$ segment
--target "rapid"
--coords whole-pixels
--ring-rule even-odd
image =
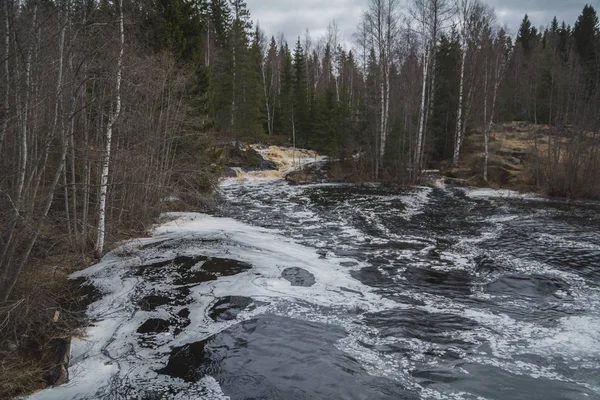
[[[452,187],[441,184],[410,188],[391,188],[378,185],[323,184],[292,186],[282,176],[300,164],[323,160],[311,152],[257,147],[264,157],[280,163],[280,171],[243,173],[220,184],[221,207],[212,215],[196,213],[168,213],[152,231],[152,236],[123,243],[97,264],[73,276],[89,280],[103,295],[87,309],[94,322],[84,337],[73,340],[69,383],[31,395],[30,399],[365,399],[505,400],[600,399],[600,204],[592,203],[570,204],[512,192]]]

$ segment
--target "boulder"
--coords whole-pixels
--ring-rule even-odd
[[[233,168],[227,167],[221,171],[221,176],[225,178],[230,178],[237,177],[237,173]]]
[[[330,164],[323,162],[319,162],[315,163],[309,164],[302,169],[291,172],[285,176],[286,181],[293,184],[302,184],[321,183],[325,183],[331,181],[331,177],[329,176],[329,172]]]

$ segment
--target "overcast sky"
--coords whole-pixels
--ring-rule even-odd
[[[284,33],[288,42],[293,45],[299,35],[303,37],[307,27],[313,40],[325,34],[328,24],[335,19],[341,35],[346,43],[351,43],[358,22],[369,0],[246,0],[254,21],[258,20],[268,36]],[[548,25],[555,14],[559,21],[565,20],[567,24],[573,25],[586,3],[594,5],[599,12],[599,8],[595,5],[599,0],[487,0],[487,3],[495,9],[500,25],[507,25],[511,33],[515,33],[524,15],[528,14],[534,26]]]

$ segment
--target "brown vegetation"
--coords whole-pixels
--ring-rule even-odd
[[[595,178],[600,171],[600,158],[596,150],[600,145],[600,138],[590,133],[575,133],[572,128],[561,130],[544,125],[536,125],[525,122],[512,122],[495,125],[490,136],[489,153],[489,178],[487,183],[482,179],[485,159],[483,137],[478,134],[471,135],[466,139],[461,168],[444,168],[442,173],[451,178],[460,179],[473,186],[486,186],[541,193],[554,197],[573,198],[600,198],[600,183]]]

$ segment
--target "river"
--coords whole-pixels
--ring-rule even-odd
[[[31,399],[432,399],[484,399],[505,400],[600,399],[600,205],[592,203],[567,204],[505,191],[466,189],[437,184],[429,187],[397,188],[335,184],[291,186],[274,173],[250,175],[224,182],[219,189],[223,204],[215,214],[170,213],[154,228],[152,237],[128,242],[106,256],[100,263],[74,276],[89,279],[104,295],[89,307],[88,314],[96,321],[84,337],[73,342],[69,384],[35,394]]]

